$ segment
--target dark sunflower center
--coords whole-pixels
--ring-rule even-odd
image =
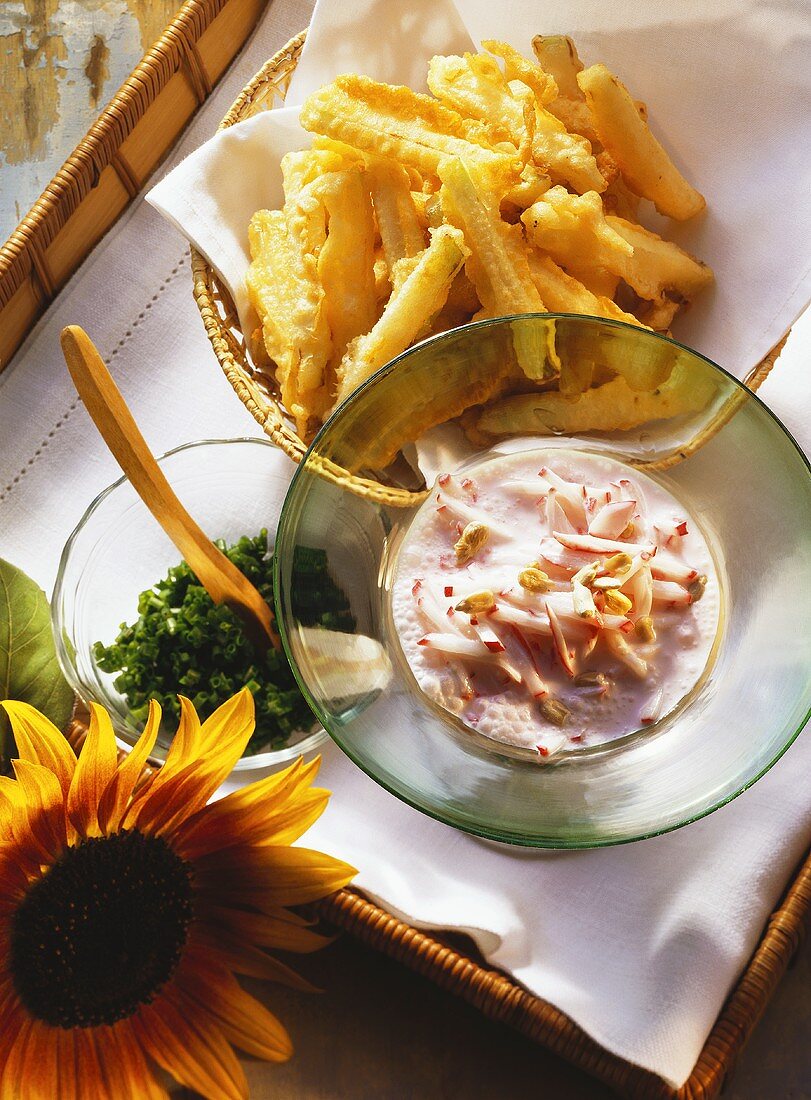
[[[16,990],[28,1012],[49,1025],[67,1028],[111,1024],[134,1013],[142,1005],[150,1002],[174,972],[184,946],[192,913],[191,868],[161,839],[134,830],[85,841],[65,851],[61,858],[31,887],[14,915],[11,931],[10,966]]]

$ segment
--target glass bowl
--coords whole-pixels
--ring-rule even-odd
[[[88,508],[63,549],[52,601],[52,621],[59,660],[66,678],[82,700],[99,702],[109,710],[117,735],[125,745],[133,745],[142,728],[132,717],[125,698],[113,687],[116,676],[99,670],[93,655],[93,643],[113,641],[122,622],[132,622],[137,615],[137,597],[181,560],[176,548],[154,520],[126,478],[121,478],[102,492]],[[268,440],[248,438],[194,442],[175,448],[157,460],[184,505],[211,538],[233,543],[246,534],[255,535],[266,526],[271,546],[281,504],[289,483],[289,460]],[[296,734],[284,748],[244,756],[236,766],[238,770],[272,768],[313,750],[326,739],[323,729]],[[174,731],[173,723],[164,719],[154,755],[163,761]]]
[[[398,798],[447,824],[498,841],[547,848],[584,848],[631,841],[666,832],[708,814],[739,794],[765,773],[794,740],[808,717],[811,700],[811,637],[804,620],[811,602],[811,479],[808,463],[786,430],[754,395],[715,364],[665,337],[623,323],[566,315],[536,315],[475,323],[427,340],[378,371],[323,427],[294,475],[282,512],[277,538],[275,597],[281,637],[302,689],[330,735],[354,762]],[[626,462],[665,486],[697,521],[714,552],[722,587],[722,623],[713,661],[683,706],[643,730],[611,743],[530,762],[473,733],[422,694],[403,656],[392,622],[390,596],[399,545],[436,472],[474,465],[494,453],[488,442],[472,443],[452,417],[493,390],[497,373],[529,394],[520,440],[506,423],[496,452],[528,446],[578,448]],[[681,408],[622,431],[567,431],[544,411],[544,395],[560,386],[566,396],[570,424],[584,385],[609,381],[619,372],[641,389],[679,378]],[[323,547],[336,580],[348,595],[357,624],[356,636],[312,637],[293,612],[301,579],[293,563],[299,545]],[[534,383],[518,366],[519,355],[536,379],[550,363],[556,380]],[[376,488],[374,472],[386,464],[385,489]]]

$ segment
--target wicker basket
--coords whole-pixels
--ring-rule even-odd
[[[268,436],[297,464],[308,449],[283,407],[273,379],[253,369],[235,306],[227,289],[221,285],[215,271],[202,255],[192,248],[193,293],[209,339],[226,377],[240,399]],[[266,63],[243,90],[220,124],[219,131],[282,104],[306,36],[303,30]],[[352,491],[395,506],[410,507],[419,499],[418,495],[357,476],[327,463],[321,470],[323,476],[340,483]],[[688,446],[662,460],[644,464],[649,468],[664,469],[679,462],[699,448],[727,422],[740,404],[733,397],[697,435]],[[769,373],[785,342],[784,336],[744,380],[751,390],[756,390]]]
[[[279,446],[295,463],[301,460],[307,447],[293,429],[275,394],[267,386],[269,379],[263,379],[260,384],[250,365],[245,341],[234,304],[226,288],[221,286],[214,271],[201,254],[191,248],[194,297],[201,314],[207,335],[228,380],[241,400],[271,440]],[[244,89],[220,124],[222,130],[282,103],[306,37],[306,31],[302,31],[267,62]]]

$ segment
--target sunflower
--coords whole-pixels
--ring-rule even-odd
[[[180,724],[163,767],[144,779],[143,770],[159,732],[160,708],[153,704],[145,730],[130,754],[119,763],[112,724],[105,709],[92,704],[88,736],[78,759],[58,729],[27,703],[5,702],[21,759],[14,762],[15,779],[0,776],[0,1095],[5,1100],[151,1100],[169,1096],[156,1075],[158,1068],[212,1100],[246,1097],[247,1083],[233,1047],[270,1061],[286,1061],[293,1049],[281,1022],[239,985],[235,973],[309,987],[267,949],[309,953],[328,942],[287,906],[313,901],[345,885],[355,873],[350,866],[315,851],[291,846],[323,811],[330,793],[311,786],[319,762],[297,763],[209,805],[210,799],[241,755],[254,727],[253,699],[247,689],[226,702],[202,726],[191,703],[182,699]]]

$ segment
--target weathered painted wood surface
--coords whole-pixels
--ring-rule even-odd
[[[0,0],[0,241],[7,238],[120,85],[178,10],[182,0]]]

